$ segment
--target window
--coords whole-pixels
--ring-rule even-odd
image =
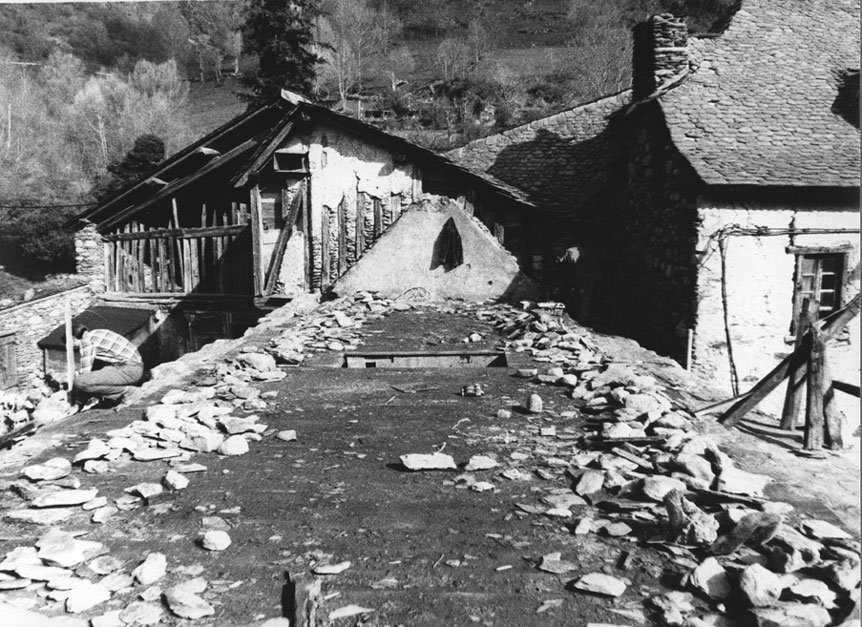
[[[848,246],[838,247],[788,247],[787,251],[796,255],[796,265],[794,287],[793,314],[790,326],[790,333],[794,335],[805,300],[809,302],[809,308],[816,302],[818,310],[818,319],[828,316],[842,306],[844,276]]]

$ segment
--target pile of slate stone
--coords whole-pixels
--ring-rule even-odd
[[[308,355],[324,351],[338,352],[355,350],[361,342],[363,335],[362,328],[365,323],[385,317],[392,311],[411,309],[411,304],[383,299],[370,292],[360,292],[355,295],[324,303],[308,316],[304,316],[294,324],[290,325],[271,340],[267,350],[282,363],[295,365],[301,363]]]
[[[65,391],[54,392],[49,387],[43,385],[32,387],[22,392],[0,391],[0,437],[17,432],[31,423],[44,424],[56,421],[73,413],[73,409],[67,401],[67,395]]]
[[[476,473],[492,471],[506,481],[527,481],[536,477],[552,482],[535,503],[515,503],[514,515],[542,517],[564,523],[560,530],[577,535],[597,534],[627,542],[641,542],[671,554],[676,572],[683,571],[678,590],[648,599],[648,615],[659,624],[692,626],[750,624],[757,626],[823,626],[835,624],[858,602],[860,593],[860,547],[845,531],[825,521],[794,517],[792,505],[766,500],[762,491],[771,478],[743,471],[707,436],[696,432],[694,417],[687,407],[673,401],[652,375],[640,374],[624,364],[607,363],[582,329],[569,328],[557,315],[559,308],[551,303],[519,309],[509,306],[461,309],[493,324],[506,335],[509,350],[529,351],[537,362],[551,362],[542,367],[521,369],[516,373],[538,385],[559,386],[578,408],[560,413],[543,410],[540,396],[531,392],[523,408],[533,414],[525,435],[509,453],[508,463],[471,460],[454,484],[480,491],[494,489],[494,483]],[[572,582],[573,588],[616,598],[624,593],[627,581],[602,573],[589,573]],[[556,552],[541,557],[535,566],[542,571],[563,574],[579,567]],[[540,419],[585,417],[585,426],[560,431]],[[499,415],[512,415],[504,408]]]
[[[44,615],[27,616],[26,600],[41,599],[46,605],[39,610],[50,613],[64,609],[71,614],[85,613],[120,595],[137,594],[137,599],[93,619],[92,627],[160,624],[167,610],[184,618],[198,618],[214,614],[214,608],[200,596],[207,588],[207,582],[199,576],[203,569],[179,566],[170,573],[176,581],[166,589],[154,584],[165,576],[166,556],[153,552],[129,574],[123,562],[108,555],[106,547],[55,527],[78,513],[86,512],[93,524],[103,524],[120,511],[136,509],[166,491],[184,490],[190,483],[188,475],[206,471],[206,466],[191,461],[192,454],[242,455],[249,450],[249,442],[261,439],[268,429],[251,411],[264,409],[276,392],[262,393],[251,383],[277,380],[284,377],[272,356],[250,347],[232,359],[221,363],[196,388],[168,390],[159,403],[146,408],[142,418],[93,440],[71,460],[60,457],[22,469],[23,480],[11,486],[23,500],[22,506],[2,512],[6,520],[56,526],[39,538],[35,546],[14,548],[0,564],[0,590],[20,590],[26,595],[17,599],[17,605],[0,606],[0,611],[15,612],[21,624],[39,625]],[[86,488],[73,472],[77,467],[86,474],[103,474],[119,461],[166,462],[170,464],[160,483],[142,483],[126,487],[123,494],[112,498],[99,494],[97,488]],[[207,550],[225,550],[231,541],[224,529],[206,529],[201,545]]]

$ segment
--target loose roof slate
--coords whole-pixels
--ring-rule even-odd
[[[674,143],[708,185],[859,186],[860,131],[834,111],[842,72],[859,67],[860,45],[860,6],[858,0],[745,0],[722,37],[689,41],[693,71],[683,83],[658,98]]]
[[[73,317],[73,323],[85,324],[90,329],[102,328],[110,330],[124,336],[130,335],[145,325],[153,315],[154,311],[148,309],[124,307],[102,306],[94,306]],[[40,349],[53,348],[65,349],[65,325],[59,325],[43,338],[36,343]]]

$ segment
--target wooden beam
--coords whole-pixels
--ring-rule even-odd
[[[116,233],[103,236],[104,240],[110,242],[139,239],[180,238],[195,238],[200,237],[233,235],[240,234],[248,228],[247,224],[233,226],[177,229],[173,228],[169,229],[154,229],[136,233]]]
[[[160,178],[187,158],[195,153],[197,149],[213,141],[220,136],[227,134],[252,121],[271,110],[272,106],[268,105],[249,113],[243,114],[231,120],[202,138],[197,142],[180,151],[160,164],[149,178]],[[79,219],[90,219],[97,214],[108,213],[115,209],[137,191],[146,184],[146,180],[131,186],[103,205],[81,215]]]
[[[72,392],[75,374],[74,347],[74,341],[72,331],[72,325],[71,304],[70,297],[66,296],[64,307],[66,362],[67,386],[67,399],[71,404],[72,400]]]
[[[256,297],[262,295],[263,287],[263,281],[261,263],[261,249],[260,232],[262,227],[260,213],[260,191],[258,186],[254,185],[250,190],[251,225],[252,241],[253,281],[253,293]]]
[[[732,427],[764,398],[777,387],[790,371],[791,367],[808,369],[805,363],[807,356],[807,345],[810,340],[803,339],[803,344],[790,355],[786,357],[771,371],[762,379],[728,411],[720,417],[718,422],[728,428]],[[823,325],[823,341],[828,342],[842,330],[860,312],[860,295],[857,294],[849,303],[822,321]],[[810,338],[810,331],[804,336]]]
[[[270,266],[267,274],[264,295],[271,296],[276,286],[287,244],[292,234],[294,224],[303,201],[304,192],[302,188],[300,188],[291,203],[286,220],[277,240],[270,262]]]
[[[803,395],[803,385],[805,378],[805,373],[796,368],[789,373],[787,387],[780,425],[780,429],[791,431],[795,429]],[[801,348],[803,338],[808,329],[810,303],[809,299],[804,299],[796,325],[796,336],[794,350]]]
[[[197,171],[185,177],[172,181],[166,186],[144,201],[133,205],[119,212],[99,226],[103,229],[109,230],[115,226],[124,222],[128,217],[142,211],[156,203],[174,195],[184,187],[193,183],[244,154],[253,148],[256,143],[254,139],[249,139],[223,155],[212,159]]]
[[[849,394],[858,398],[860,397],[860,386],[837,380],[833,380],[832,384],[835,390],[843,392]]]
[[[786,253],[791,254],[799,255],[830,254],[835,254],[853,251],[853,245],[849,243],[845,243],[832,246],[787,246],[785,249]]]
[[[288,113],[267,141],[263,142],[253,156],[251,162],[232,179],[232,183],[235,188],[239,188],[244,186],[248,183],[250,178],[260,170],[276,148],[286,139],[293,127],[293,122],[290,118],[290,113]]]
[[[804,439],[804,450],[820,450],[823,445],[825,426],[823,395],[824,340],[822,331],[816,323],[817,317],[816,311],[810,313],[809,324],[809,332],[811,336],[810,353],[808,365],[806,410],[806,419]]]

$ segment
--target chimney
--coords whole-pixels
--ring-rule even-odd
[[[632,81],[633,99],[638,100],[648,96],[665,83],[688,69],[687,28],[684,20],[667,13],[651,17],[648,21],[637,24],[633,30],[633,77]]]

